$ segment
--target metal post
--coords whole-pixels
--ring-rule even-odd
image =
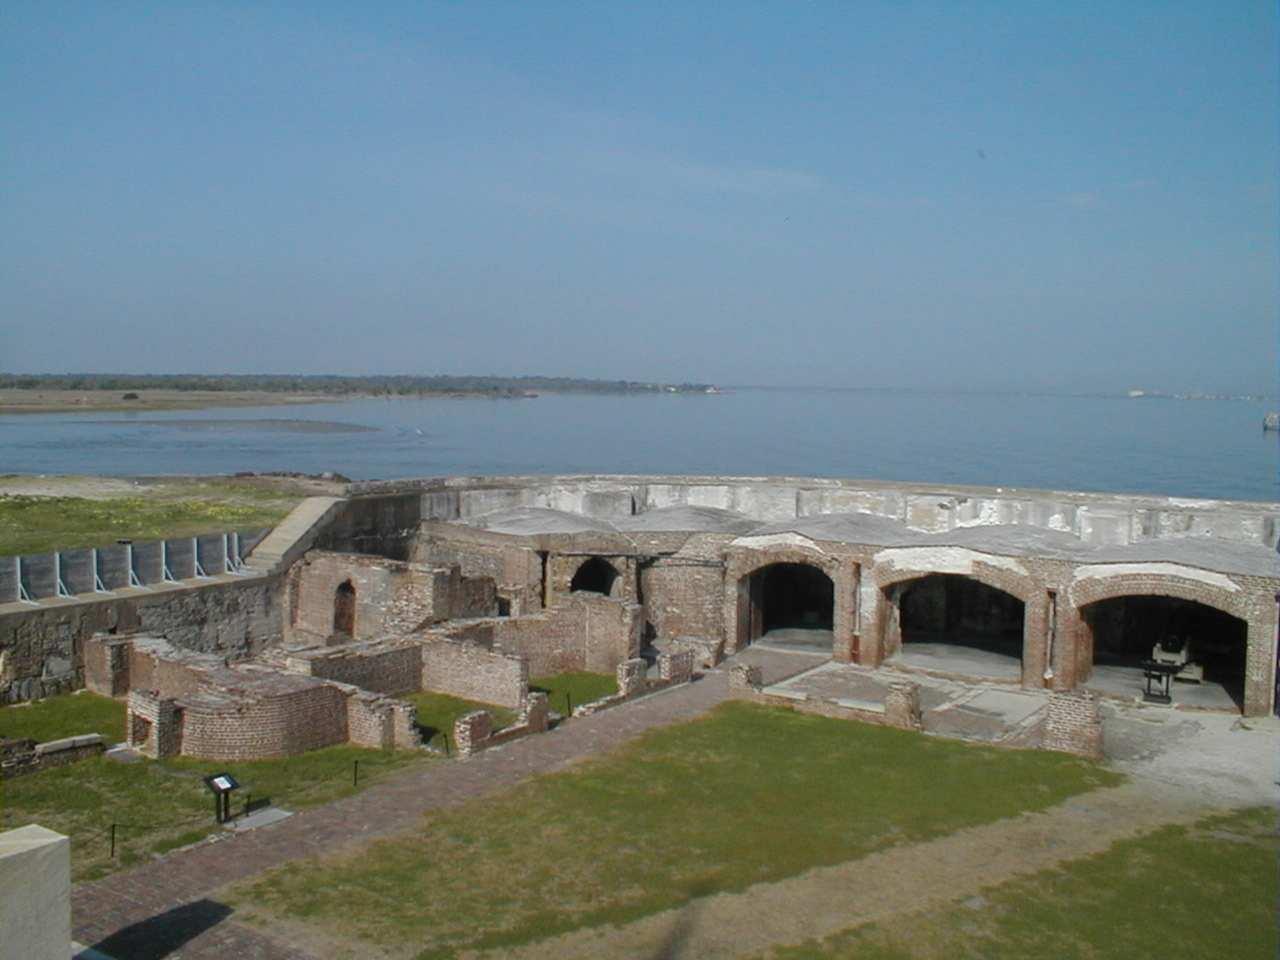
[[[197,537],[191,537],[194,562],[195,574],[196,578],[207,578],[207,574],[200,561],[199,546],[199,542]]]
[[[144,585],[140,580],[135,572],[133,558],[133,547],[132,542],[125,543],[126,549],[126,557],[128,569],[128,580],[129,586],[138,587],[143,587]]]
[[[94,585],[94,592],[106,593],[107,591],[101,578],[100,572],[99,555],[97,548],[93,548],[91,552],[93,581]]]
[[[358,786],[358,779],[359,761],[357,758],[353,763],[353,787]]]
[[[61,553],[55,551],[54,555],[54,565],[55,595],[59,597],[70,597],[71,595],[63,580],[61,564]]]
[[[35,602],[24,586],[22,580],[22,556],[14,556],[15,578],[17,584],[18,596],[19,601],[29,603]]]
[[[170,570],[167,549],[167,540],[161,540],[161,554],[162,580],[170,582],[175,582],[175,578]]]
[[[112,823],[110,827],[110,856],[113,860],[115,857],[116,843],[116,824]]]

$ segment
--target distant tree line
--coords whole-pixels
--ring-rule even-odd
[[[657,392],[702,393],[714,389],[710,384],[686,383],[672,384],[616,380],[602,380],[566,377],[436,376],[397,375],[373,376],[256,374],[227,374],[205,375],[183,374],[0,374],[0,389],[97,390],[111,391],[154,390],[196,391],[251,391],[326,394],[418,395],[423,394],[474,394],[498,396],[518,396],[535,392],[584,393],[634,393]]]

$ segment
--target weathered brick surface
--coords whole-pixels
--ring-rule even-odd
[[[0,741],[0,779],[15,777],[54,767],[66,765],[100,755],[105,751],[106,746],[101,735],[95,733],[40,743],[30,739]]]
[[[1047,716],[1042,727],[1042,737],[1041,746],[1045,749],[1067,752],[1093,759],[1101,759],[1103,755],[1103,731],[1097,703],[1091,693],[1082,692],[1056,692],[1050,695]]]
[[[282,626],[279,577],[253,576],[225,576],[208,580],[121,590],[111,595],[77,597],[73,600],[47,601],[39,605],[9,604],[0,609],[0,702],[18,702],[68,692],[85,685],[84,646],[95,633],[140,631],[166,637],[175,647],[238,657],[254,655],[282,637]]]
[[[682,683],[690,680],[693,673],[693,652],[686,650],[660,654],[657,660],[660,679],[670,684]]]
[[[922,717],[918,684],[910,681],[894,681],[889,684],[884,703],[886,724],[903,729],[920,729]]]
[[[456,751],[462,757],[469,757],[482,748],[492,736],[493,722],[491,714],[482,710],[467,713],[455,720],[453,738]]]
[[[423,650],[419,643],[394,641],[380,643],[354,644],[297,652],[285,660],[286,667],[292,672],[348,684],[378,693],[392,695],[422,690]]]
[[[735,695],[757,691],[762,688],[762,675],[760,666],[746,663],[735,663],[729,670],[729,689]]]
[[[490,651],[471,643],[448,640],[432,640],[421,644],[421,672],[420,689],[442,693],[519,710],[524,707],[529,681],[529,664],[524,658]]]

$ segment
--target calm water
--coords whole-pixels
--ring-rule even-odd
[[[357,479],[459,474],[558,473],[629,473],[780,474],[1152,493],[1217,498],[1280,500],[1278,435],[1260,430],[1266,407],[1259,403],[853,392],[740,390],[717,396],[544,396],[527,400],[445,399],[362,400],[336,404],[129,414],[0,415],[0,472],[134,475],[278,470],[337,471]],[[322,421],[371,427],[371,431],[327,431]],[[305,420],[311,428],[298,430],[289,420]]]

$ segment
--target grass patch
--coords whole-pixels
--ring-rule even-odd
[[[370,845],[358,854],[294,862],[236,889],[233,901],[278,918],[312,923],[369,943],[441,958],[463,950],[525,943],[576,928],[629,921],[717,891],[733,891],[861,856],[899,843],[916,842],[1025,811],[1043,809],[1074,794],[1123,779],[1087,762],[1056,753],[1005,751],[922,737],[916,734],[734,702],[690,723],[655,730],[615,752],[566,771],[537,778],[501,795],[430,815],[419,831]]]
[[[534,678],[530,682],[530,691],[547,693],[550,708],[566,716],[577,706],[617,693],[616,677],[609,675],[580,671]]]
[[[487,710],[493,717],[495,730],[502,729],[515,721],[517,715],[515,711],[499,706],[437,693],[422,692],[399,697],[415,705],[418,725],[424,742],[439,749],[444,749],[446,735],[451,748],[455,720],[465,714],[477,710]]]
[[[4,830],[35,822],[71,837],[73,879],[94,879],[148,856],[190,844],[219,829],[213,821],[211,798],[200,777],[227,769],[243,784],[232,811],[239,814],[247,794],[293,810],[328,802],[356,792],[396,769],[427,760],[421,752],[373,750],[339,745],[284,759],[232,763],[181,758],[157,762],[143,760],[128,764],[97,758],[0,782],[0,825]],[[116,822],[116,858],[111,858],[110,827]],[[359,784],[353,784],[354,761],[359,760]]]
[[[4,495],[0,497],[0,555],[47,553],[55,550],[107,545],[123,538],[143,541],[273,526],[291,510],[290,505],[218,499],[154,499],[150,497],[125,497],[103,500],[73,497],[44,497],[20,495]]]
[[[29,738],[42,742],[98,732],[109,745],[124,741],[126,706],[124,702],[87,692],[52,697],[28,704],[0,707],[0,739],[16,739]]]
[[[772,960],[1019,960],[1048,953],[1065,960],[1190,960],[1225,955],[1242,960],[1274,960],[1280,947],[1274,918],[1278,893],[1276,815],[1272,809],[1256,809],[1202,819],[1191,827],[1167,826],[1146,836],[1116,843],[1107,852],[983,891],[984,907],[960,906],[904,916],[892,922],[873,924],[817,942],[772,953]]]

